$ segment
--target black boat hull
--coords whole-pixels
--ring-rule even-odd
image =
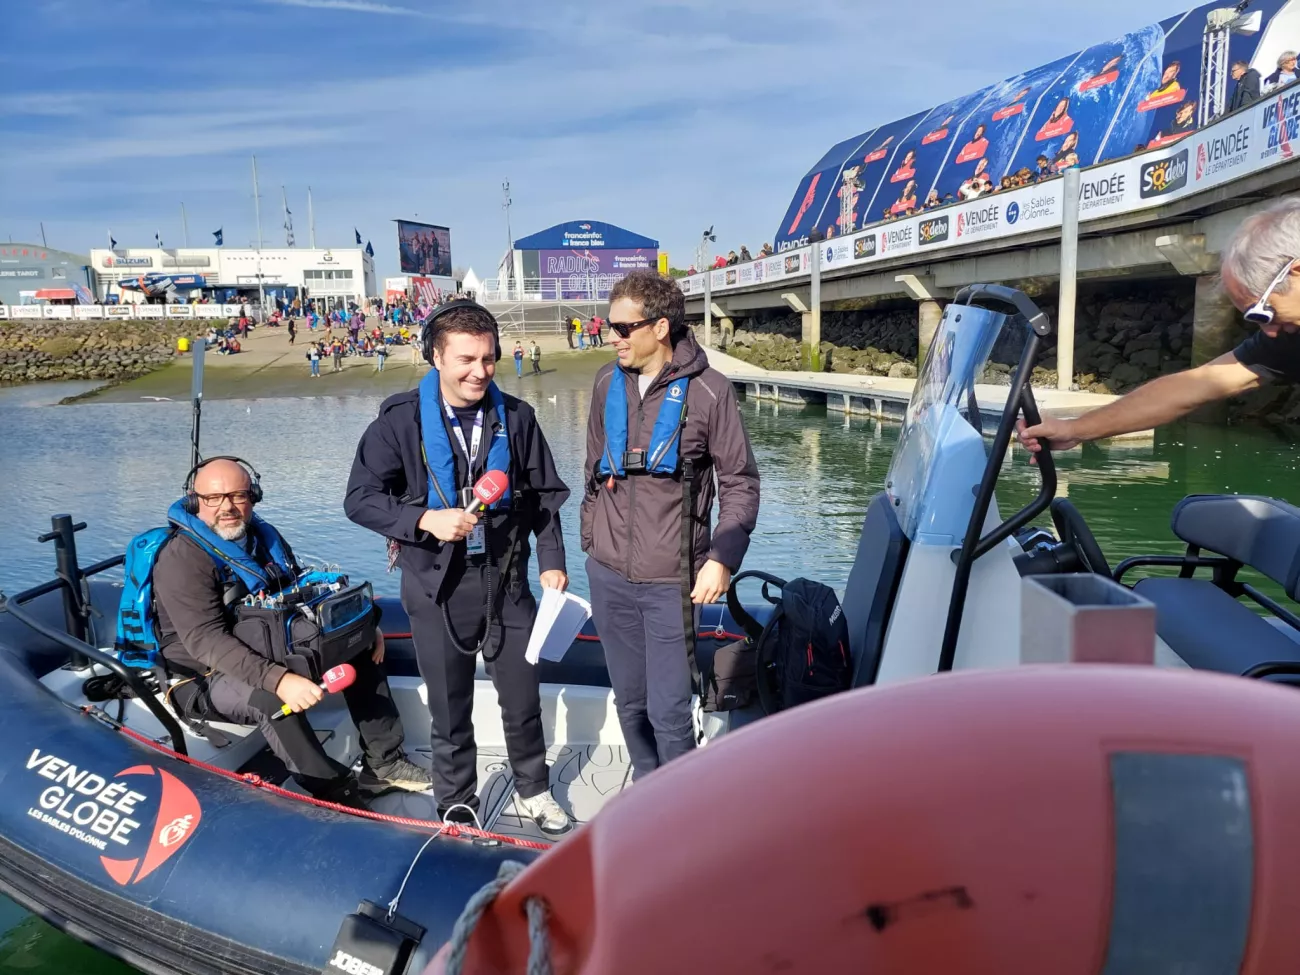
[[[386,905],[396,895],[409,868],[434,830],[366,819],[270,793],[131,738],[103,718],[64,703],[41,683],[40,676],[67,662],[67,651],[22,626],[8,613],[0,616],[0,890],[57,927],[151,974],[318,973],[326,964],[341,922],[363,899]],[[496,875],[502,860],[532,861],[540,851],[507,843],[440,836],[425,850],[404,889],[398,912],[427,931],[406,969],[419,972],[447,938],[468,897]],[[608,687],[600,646],[590,629],[560,664],[542,664],[542,681]],[[394,676],[415,676],[415,663],[401,606],[384,600],[384,628],[391,636],[386,664]],[[51,623],[62,619],[58,595],[52,594],[29,603],[30,612]],[[706,623],[736,629],[720,607],[709,607]],[[113,589],[93,585],[96,603],[110,603]],[[707,661],[717,640],[704,639],[699,650]]]

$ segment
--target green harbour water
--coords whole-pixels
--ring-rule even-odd
[[[78,538],[82,564],[118,553],[132,535],[161,521],[189,466],[189,407],[187,402],[133,398],[131,387],[120,387],[109,402],[92,398],[64,407],[53,403],[85,388],[50,385],[0,389],[0,531],[5,557],[0,564],[0,589],[12,593],[53,576],[52,550],[35,542],[54,512],[67,512],[90,525]],[[762,508],[746,564],[785,577],[807,575],[842,589],[852,563],[863,514],[872,496],[881,490],[899,429],[894,423],[746,401],[741,404],[762,475]],[[1158,431],[1155,439],[1089,445],[1059,457],[1060,488],[1081,510],[1113,565],[1128,554],[1182,551],[1169,531],[1169,512],[1179,499],[1192,492],[1265,494],[1295,500],[1300,430],[1185,425]],[[369,576],[380,593],[396,595],[397,577],[385,574],[382,542],[343,518],[342,496],[357,439],[376,412],[383,395],[355,392],[339,396],[255,396],[210,400],[204,408],[204,452],[246,456],[261,471],[267,498],[259,511],[282,530],[299,553],[346,566],[354,576]],[[534,404],[562,475],[575,488],[580,482],[594,356],[589,365],[518,379],[508,370],[500,385]],[[0,898],[0,973],[118,973],[132,970],[62,934]],[[998,498],[1004,515],[1034,496],[1038,474],[1018,450],[1008,457]],[[563,512],[573,590],[588,592],[577,544],[576,498]]]

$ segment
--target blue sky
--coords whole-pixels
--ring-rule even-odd
[[[180,204],[187,207],[191,244],[209,244],[211,231],[223,226],[227,245],[243,245],[256,238],[249,159],[258,155],[264,238],[282,245],[280,187],[286,187],[299,244],[306,245],[306,188],[313,187],[318,245],[349,246],[354,225],[376,247],[379,275],[396,272],[395,216],[449,225],[455,263],[489,274],[507,245],[500,182],[512,185],[511,229],[516,238],[567,219],[598,219],[659,239],[678,267],[690,264],[701,230],[712,223],[721,250],[770,241],[801,176],[835,141],[1187,8],[1187,3],[1092,0],[1085,4],[1007,0],[890,5],[842,0],[694,0],[423,3],[415,0],[16,0],[4,3],[0,74],[0,240],[38,241],[42,220],[50,245],[76,251],[105,245],[109,226],[121,245],[181,244]]]

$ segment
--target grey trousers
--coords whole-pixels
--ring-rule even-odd
[[[634,780],[695,748],[691,711],[691,679],[685,644],[681,585],[632,582],[589,557],[586,566],[591,591],[593,615],[603,648],[615,698],[615,706],[634,770]]]

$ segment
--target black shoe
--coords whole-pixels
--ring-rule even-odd
[[[447,823],[469,826],[477,826],[476,817],[471,809],[463,805],[456,805],[447,810],[438,809],[439,819]]]
[[[368,791],[383,791],[391,789],[398,789],[411,792],[426,792],[433,786],[430,771],[410,761],[402,755],[389,764],[372,767],[368,761],[363,762],[358,778],[361,788]]]
[[[364,810],[368,809],[361,793],[357,779],[350,774],[327,783],[320,784],[314,783],[310,786],[306,786],[313,796],[322,801],[333,803],[354,809]]]

